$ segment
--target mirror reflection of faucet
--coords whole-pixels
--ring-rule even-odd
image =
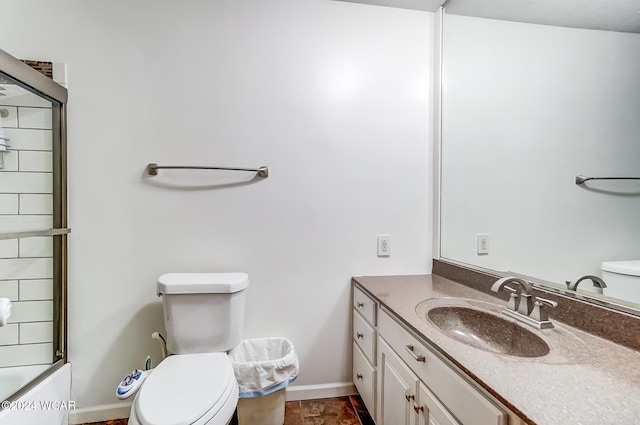
[[[604,281],[600,278],[596,276],[590,275],[586,275],[581,277],[580,277],[571,281],[565,281],[568,290],[576,291],[579,284],[581,282],[584,280],[590,280],[592,281],[595,292],[599,294],[603,294],[603,288],[606,288],[607,286]]]
[[[534,299],[531,292],[532,288],[532,284],[522,279],[508,276],[497,280],[491,287],[491,291],[497,293],[506,290],[510,293],[510,298],[508,304],[503,313],[519,321],[539,329],[554,328],[548,316],[547,307],[555,308],[558,304],[554,301],[538,297]],[[520,293],[515,289],[506,284],[515,284],[521,288]]]

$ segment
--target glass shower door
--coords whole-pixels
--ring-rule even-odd
[[[65,330],[66,242],[67,227],[64,116],[65,89],[63,100],[45,94],[48,83],[37,72],[9,60],[8,72],[2,67],[4,56],[0,55],[0,126],[0,297],[11,301],[11,315],[4,326],[0,326],[0,400],[6,399],[59,361],[65,362]],[[37,85],[44,84],[38,88],[28,84],[34,81]]]

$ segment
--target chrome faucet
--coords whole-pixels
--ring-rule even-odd
[[[493,284],[491,290],[494,292],[501,292],[504,288],[511,292],[511,296],[508,307],[510,310],[515,311],[526,316],[529,316],[533,310],[533,304],[531,292],[532,286],[530,283],[522,279],[513,277],[507,277],[500,279]],[[515,289],[505,285],[512,283],[518,284],[521,288],[520,296]]]
[[[491,291],[496,292],[500,292],[506,290],[510,292],[510,299],[503,313],[519,321],[540,329],[550,328],[554,327],[549,319],[546,307],[556,308],[558,304],[554,301],[538,297],[534,300],[532,296],[532,284],[522,279],[513,277],[504,277],[495,282],[491,287]],[[506,284],[514,283],[521,287],[520,295],[516,290]]]
[[[596,291],[602,295],[602,289],[607,287],[604,281],[600,278],[596,276],[590,275],[586,275],[572,281],[566,281],[567,289],[574,291],[576,291],[579,283],[584,280],[591,280],[595,288],[600,288]]]

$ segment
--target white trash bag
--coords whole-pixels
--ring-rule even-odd
[[[296,379],[299,371],[298,357],[291,342],[285,338],[258,338],[254,339],[243,340],[228,353],[230,359],[233,366],[239,389],[239,398],[246,398],[264,396],[284,388]]]

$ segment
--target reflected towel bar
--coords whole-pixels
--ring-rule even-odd
[[[577,175],[575,179],[575,184],[578,185],[585,183],[586,181],[593,180],[640,180],[640,177],[589,177],[581,175]]]
[[[239,171],[243,171],[256,172],[258,177],[267,178],[269,174],[268,166],[262,166],[258,168],[241,168],[223,167],[201,166],[161,166],[155,163],[150,163],[147,167],[148,174],[153,176],[158,175],[158,169],[187,169],[210,170],[222,170]]]

